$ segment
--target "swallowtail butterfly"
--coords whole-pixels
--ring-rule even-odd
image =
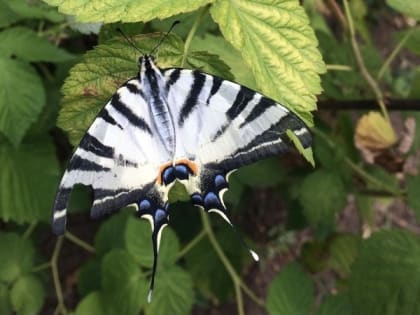
[[[305,123],[293,113],[280,104],[248,88],[227,80],[195,70],[176,68],[160,69],[151,54],[141,55],[138,61],[139,73],[120,87],[96,117],[76,149],[60,182],[53,207],[52,228],[54,233],[63,234],[65,230],[67,206],[72,188],[76,184],[91,186],[93,191],[92,217],[98,217],[130,205],[136,208],[138,216],[148,219],[151,223],[154,260],[149,299],[153,289],[161,231],[168,223],[168,192],[177,180],[182,183],[190,195],[192,203],[208,212],[217,212],[231,225],[222,195],[227,191],[229,175],[238,168],[264,158],[285,153],[290,146],[286,131],[291,130],[305,148],[311,145],[312,137]],[[259,258],[251,251],[255,260]]]

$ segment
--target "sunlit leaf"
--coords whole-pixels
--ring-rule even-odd
[[[179,13],[192,11],[212,1],[213,0],[183,0],[173,1],[167,0],[145,1],[136,1],[130,0],[122,2],[117,0],[109,0],[105,2],[100,0],[43,0],[51,5],[58,6],[60,12],[71,15],[75,15],[80,22],[103,22],[107,23],[121,21],[126,22],[149,21],[156,18],[162,19]]]
[[[258,85],[265,94],[299,111],[306,112],[315,109],[316,95],[321,92],[319,73],[325,72],[325,67],[317,47],[317,41],[303,8],[297,0],[276,1],[272,0],[264,1],[226,0],[228,1],[217,1],[211,8],[211,15],[219,25],[223,35],[234,47],[240,51],[253,71]]]
[[[420,8],[419,4],[417,0],[386,0],[387,4],[396,10],[404,14],[412,17],[418,20],[420,20]]]
[[[96,291],[91,293],[83,299],[81,301],[77,306],[76,311],[75,309],[74,315],[102,315],[106,314],[106,313],[104,309],[104,301],[102,297],[100,292]]]

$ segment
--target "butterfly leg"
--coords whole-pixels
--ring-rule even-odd
[[[141,200],[138,204],[138,215],[143,218],[149,220],[152,230],[152,241],[154,258],[152,270],[152,275],[148,297],[148,302],[150,303],[154,287],[155,276],[157,268],[158,258],[158,254],[161,236],[164,227],[167,226],[169,218],[168,211],[168,203],[164,203],[160,198],[146,198]]]

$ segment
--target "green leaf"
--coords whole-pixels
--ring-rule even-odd
[[[346,203],[346,192],[344,184],[341,179],[339,174],[328,170],[320,169],[305,177],[300,188],[299,200],[303,207],[305,216],[312,225],[331,226],[334,221],[335,215],[338,212],[342,210]]]
[[[420,20],[420,8],[419,4],[417,0],[386,0],[387,4],[390,6],[394,9],[406,15],[414,18],[415,19]]]
[[[0,144],[0,217],[5,221],[13,220],[18,223],[31,222],[35,220],[41,220],[48,221],[50,217],[51,206],[53,202],[54,196],[58,183],[60,173],[54,146],[49,139],[40,139],[29,143],[24,143],[17,149],[7,143]]]
[[[0,283],[0,314],[8,315],[12,314],[12,308],[10,299],[9,295],[9,291],[7,285]]]
[[[208,3],[212,2],[212,0],[181,0],[175,1],[166,0],[144,1],[126,1],[122,2],[117,0],[110,0],[105,2],[100,0],[43,0],[51,5],[59,7],[59,11],[66,14],[75,15],[77,20],[81,22],[101,22],[108,23],[120,21],[125,22],[136,22],[140,21],[145,22],[152,20],[156,18],[162,19],[184,12],[192,11]]]
[[[418,27],[414,27],[398,32],[396,32],[393,34],[396,40],[396,44],[402,40],[403,38],[409,34],[409,38],[403,43],[404,47],[408,49],[414,53],[418,55],[420,55],[420,27],[416,26]]]
[[[229,66],[217,55],[203,51],[192,51],[188,56],[187,60],[189,69],[190,68],[196,69],[200,71],[221,77],[228,80],[233,80],[234,78],[230,71]]]
[[[124,248],[125,244],[125,238],[124,233],[126,226],[128,217],[128,213],[122,211],[114,215],[110,218],[108,220],[104,221],[96,234],[95,239],[95,246],[97,255],[103,255],[113,249],[120,248]]]
[[[285,180],[286,174],[286,170],[281,164],[279,158],[269,158],[271,159],[266,159],[241,168],[234,176],[241,182],[252,187],[270,187],[275,186]]]
[[[0,281],[4,281],[10,284],[25,273],[30,271],[34,261],[34,249],[32,243],[27,239],[22,239],[19,235],[12,233],[0,233]]]
[[[43,286],[39,279],[32,275],[28,275],[17,280],[12,287],[10,294],[12,304],[14,309],[18,315],[37,315],[44,302],[45,295],[45,291]]]
[[[127,225],[125,231],[125,245],[127,250],[141,266],[148,267],[152,267],[153,263],[153,255],[151,234],[152,234],[150,225],[146,220],[137,218],[130,217],[127,222]],[[171,228],[166,227],[162,232],[159,254],[158,267],[160,270],[164,266],[172,265],[176,260],[176,256],[179,250],[179,242],[175,234]]]
[[[19,15],[14,12],[4,0],[0,0],[0,27],[5,27],[10,25],[18,21],[19,19]]]
[[[316,314],[317,315],[353,315],[352,307],[348,295],[338,295],[334,296],[327,296],[322,302]]]
[[[207,238],[203,239],[190,250],[185,257],[187,267],[197,287],[203,295],[209,298],[214,298],[215,295],[218,300],[226,300],[233,291],[233,285],[229,275],[210,242]],[[236,270],[241,270],[242,264],[242,248],[239,246],[237,238],[233,236],[233,231],[225,224],[224,228],[217,231],[216,238],[223,246],[223,251]]]
[[[360,238],[354,235],[348,234],[341,234],[333,238],[329,245],[329,256],[327,264],[330,268],[336,272],[342,277],[347,277],[350,273],[350,269],[352,265],[358,254],[360,245]]]
[[[127,44],[125,39],[119,38],[98,46],[84,55],[82,62],[73,67],[62,89],[64,96],[62,103],[62,109],[59,114],[58,125],[69,134],[70,139],[73,144],[77,144],[101,108],[106,104],[108,100],[116,91],[119,86],[130,78],[134,77],[138,71],[137,61],[139,56],[137,51]],[[182,60],[183,44],[179,38],[173,35],[169,35],[159,48],[159,56],[158,63],[160,67],[179,66]],[[141,51],[151,51],[157,40],[161,34],[155,34],[148,37],[143,36],[131,37],[135,44]]]
[[[280,314],[295,315],[309,315],[313,302],[313,285],[311,279],[298,264],[292,263],[285,267],[274,279],[270,285],[267,298],[266,305],[269,314],[276,315]]]
[[[0,47],[0,56],[5,57],[15,56],[19,59],[32,62],[39,61],[58,62],[70,60],[74,57],[66,51],[57,47],[51,43],[45,38],[39,36],[31,29],[19,26],[7,29],[1,32],[0,33],[0,41],[2,44]]]
[[[169,314],[174,315],[186,315],[190,314],[194,299],[194,294],[192,281],[190,275],[179,267],[174,266],[161,270],[157,274],[155,289],[151,303],[145,309],[145,315],[165,315]]]
[[[148,290],[148,284],[145,277],[141,272],[135,261],[126,251],[119,249],[115,249],[108,253],[103,259],[101,272],[102,276],[102,281],[103,295],[106,305],[107,314],[132,315],[139,314],[140,310],[145,303]]]
[[[406,180],[407,186],[407,199],[409,207],[413,209],[416,215],[418,221],[419,220],[420,222],[420,177],[418,176],[412,176],[408,175]]]
[[[101,282],[100,265],[101,263],[99,259],[95,259],[87,262],[88,263],[83,264],[79,270],[78,275],[77,286],[77,290],[80,296],[86,296],[91,293],[95,291],[100,290],[101,286]]]
[[[350,285],[349,293],[355,314],[365,314],[374,315],[385,314],[390,315],[394,314],[397,315],[420,314],[420,304],[418,299],[420,291],[420,237],[408,231],[396,230],[380,231],[374,234],[368,239],[362,242],[360,253],[353,265],[349,281]]]
[[[53,8],[39,0],[33,0],[29,1],[25,0],[2,0],[5,1],[13,12],[18,15],[20,19],[45,19],[50,21],[54,23],[58,23],[64,21],[64,16],[57,12],[56,8]]]
[[[106,313],[104,309],[104,300],[102,297],[101,292],[96,291],[91,293],[87,296],[78,304],[76,309],[74,315],[103,315]]]
[[[0,57],[0,69],[2,69],[2,74],[0,78],[0,131],[16,146],[20,143],[26,131],[37,118],[45,104],[45,92],[41,80],[34,69],[30,65],[20,61]]]
[[[241,52],[245,60],[251,67],[258,85],[264,93],[283,104],[298,111],[306,112],[316,109],[316,99],[315,95],[321,92],[319,73],[325,72],[325,67],[320,53],[317,48],[317,40],[313,31],[309,25],[308,17],[297,0],[287,0],[283,1],[265,0],[248,1],[244,0],[230,0],[226,1],[217,1],[211,8],[211,15],[218,24],[224,37],[237,49]]]
[[[204,35],[203,37],[195,36],[191,43],[191,48],[195,50],[201,50],[210,51],[213,53],[218,55],[232,70],[231,72],[234,74],[235,81],[252,89],[256,89],[256,84],[250,68],[244,61],[239,51],[237,50],[228,42],[221,36],[217,36],[209,34]]]

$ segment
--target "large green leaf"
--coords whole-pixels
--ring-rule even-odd
[[[55,149],[49,139],[42,139],[29,143],[24,143],[17,149],[10,144],[4,143],[0,144],[0,217],[6,221],[12,220],[18,223],[31,222],[35,220],[49,220],[50,216],[51,207],[58,182],[60,172],[57,160],[55,154]]]
[[[420,291],[420,237],[408,231],[393,230],[379,232],[372,235],[369,239],[362,242],[360,253],[353,265],[349,281],[350,283],[350,295],[355,314],[359,314],[380,315],[378,314],[397,315],[420,314],[420,305],[419,301]]]
[[[145,276],[141,272],[133,258],[125,251],[120,249],[115,249],[108,253],[104,258],[102,262],[102,284],[103,292],[106,303],[107,314],[132,315],[137,315],[146,301],[148,286]]]
[[[74,57],[64,50],[57,47],[51,43],[45,38],[39,36],[31,29],[23,27],[13,27],[0,32],[0,41],[2,44],[0,47],[0,56],[5,57],[15,56],[19,59],[32,62],[37,61],[44,61],[57,62],[70,60]]]
[[[234,47],[240,51],[253,71],[257,84],[265,94],[298,111],[305,112],[316,109],[316,94],[320,93],[321,89],[319,74],[325,72],[325,66],[322,60],[321,55],[317,48],[317,40],[312,29],[309,25],[309,21],[298,0],[286,0],[282,1],[270,0],[257,0],[253,1],[239,0],[215,1],[211,9],[212,16],[219,25],[224,36]],[[311,121],[308,116],[306,122]]]
[[[130,217],[128,220],[126,228],[124,232],[125,234],[125,245],[127,250],[141,266],[150,267],[153,265],[153,255],[151,234],[152,234],[150,225],[147,220]],[[176,260],[176,256],[179,250],[179,242],[175,234],[171,228],[167,227],[162,232],[159,254],[159,258],[158,262],[160,271],[164,266],[173,264]]]
[[[34,69],[28,64],[20,61],[7,58],[0,57],[0,67],[2,74],[0,77],[0,131],[16,146],[20,143],[26,131],[37,118],[45,104],[45,92],[41,80]]]
[[[78,21],[83,22],[103,22],[107,23],[120,21],[125,22],[136,22],[140,21],[145,22],[157,18],[161,19],[184,12],[192,11],[212,1],[213,0],[180,0],[176,1],[166,0],[144,1],[126,0],[125,1],[113,0],[104,1],[100,0],[43,0],[51,5],[59,7],[59,11],[66,14],[75,15]]]
[[[331,226],[334,220],[334,217],[336,213],[342,210],[346,203],[346,192],[344,184],[341,179],[340,174],[327,170],[321,169],[312,173],[304,179],[300,189],[300,194],[299,199],[304,209],[304,213],[306,217],[311,224],[325,226]]]
[[[327,263],[329,267],[343,277],[347,277],[350,272],[351,265],[352,265],[358,253],[360,245],[360,238],[354,235],[348,234],[340,234],[332,239],[329,245],[329,255]]]
[[[9,6],[5,0],[0,0],[0,27],[4,27],[9,25],[19,20],[19,15],[12,10]]]
[[[402,13],[412,17],[418,20],[420,20],[420,6],[418,0],[386,0],[387,4],[396,10]]]
[[[317,315],[352,315],[354,314],[352,310],[351,304],[348,295],[338,295],[334,296],[327,296],[322,302],[316,314]]]
[[[294,263],[283,268],[279,275],[275,277],[269,288],[266,305],[269,314],[274,315],[309,315],[313,302],[313,285],[311,279],[298,264]]]
[[[3,0],[9,7],[13,12],[19,16],[19,19],[45,19],[54,23],[56,23],[64,21],[64,17],[62,14],[58,13],[56,8],[53,8],[40,0],[30,0],[32,1],[24,0]]]
[[[18,235],[13,233],[0,233],[0,280],[9,283],[13,282],[20,276],[29,271],[33,265],[35,255],[33,245],[28,239],[24,239]]]
[[[7,285],[0,283],[0,314],[2,314],[7,315],[12,314],[12,308],[10,299],[9,294],[10,296],[9,291]]]
[[[169,314],[174,315],[188,315],[190,313],[194,299],[194,293],[192,285],[192,281],[190,275],[180,268],[175,266],[158,271],[155,288],[151,304],[147,305],[145,309],[145,315],[165,315]]]
[[[74,315],[102,315],[106,314],[105,310],[104,309],[104,300],[101,294],[101,292],[97,291],[91,293],[83,299],[82,300],[77,306],[76,311],[75,309]]]
[[[13,285],[10,293],[12,305],[14,309],[18,315],[37,315],[42,306],[44,302],[45,295],[45,291],[43,286],[39,279],[32,275],[27,275],[27,276],[19,278]]]

